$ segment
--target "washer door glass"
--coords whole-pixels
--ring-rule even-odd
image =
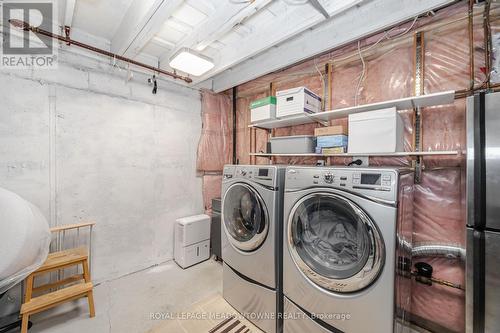
[[[343,292],[354,292],[367,287],[378,277],[383,265],[384,245],[376,226],[362,209],[344,197],[330,193],[316,193],[303,198],[293,207],[289,222],[289,239],[290,251],[296,264],[308,278],[321,287],[334,291]]]
[[[261,198],[255,190],[246,184],[233,184],[225,193],[223,207],[223,216],[225,229],[230,242],[239,249],[245,251],[251,251],[257,249],[264,241],[266,237],[268,229],[267,212],[265,207]]]

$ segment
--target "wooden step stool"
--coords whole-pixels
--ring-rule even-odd
[[[22,322],[21,333],[26,333],[28,329],[28,321],[30,315],[46,310],[66,302],[74,300],[83,297],[87,297],[89,307],[90,317],[95,317],[95,312],[93,294],[93,286],[90,276],[88,260],[88,252],[86,248],[81,247],[52,253],[49,254],[47,259],[42,266],[26,278],[26,289],[24,302],[21,308]],[[34,277],[78,265],[82,265],[83,270],[83,274],[77,274],[52,283],[34,287]],[[71,286],[64,287],[56,291],[35,297],[31,296],[35,293],[67,285],[73,283]]]

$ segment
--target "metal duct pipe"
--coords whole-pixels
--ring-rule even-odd
[[[450,259],[456,259],[465,262],[466,256],[466,250],[460,246],[456,244],[436,243],[427,242],[417,243],[413,245],[406,241],[400,238],[398,241],[401,248],[406,252],[411,252],[412,257],[444,257]]]
[[[100,49],[96,47],[83,43],[73,40],[68,37],[61,36],[45,30],[35,27],[31,26],[27,23],[23,21],[14,19],[10,19],[9,22],[15,26],[22,29],[26,31],[31,31],[36,34],[39,34],[56,39],[66,43],[69,45],[74,45],[85,49],[94,52],[107,56],[111,58],[129,63],[133,65],[145,68],[154,72],[160,73],[174,78],[182,80],[188,83],[192,82],[191,78],[174,73],[136,61],[108,51]]]
[[[466,250],[463,248],[455,244],[423,243],[418,243],[413,246],[412,251],[412,257],[424,257],[428,256],[435,257],[444,257],[450,259],[456,259],[465,262],[466,254]]]

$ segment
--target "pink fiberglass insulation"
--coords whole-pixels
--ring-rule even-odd
[[[414,243],[436,243],[455,244],[465,247],[465,219],[463,181],[463,171],[461,167],[425,171],[422,175],[421,183],[415,186],[414,227]],[[426,286],[415,282],[412,294],[412,313],[421,318],[429,319],[442,326],[457,332],[464,332],[464,292],[441,286]],[[426,262],[432,265],[434,269],[434,276],[443,279],[463,285],[464,273],[464,266],[460,261],[448,259],[415,258],[414,263],[420,261]]]
[[[203,196],[205,211],[206,213],[210,213],[212,210],[212,205],[211,200],[215,198],[219,198],[221,195],[222,180],[222,176],[218,175],[203,175]]]
[[[224,164],[231,163],[232,151],[232,139],[231,100],[229,96],[224,94],[214,94],[204,91],[202,93],[202,111],[203,127],[198,147],[197,170],[202,171],[222,171]]]
[[[414,242],[418,243],[431,241],[441,243],[465,244],[465,211],[463,199],[464,195],[463,191],[462,180],[463,175],[460,167],[454,168],[439,169],[423,172],[420,184],[415,184],[415,199],[414,216],[415,220],[414,231]]]
[[[239,97],[237,100],[236,132],[236,145],[237,159],[239,164],[246,164],[250,163],[250,158],[249,154],[250,150],[250,129],[247,127],[250,123],[250,119],[249,104],[252,100],[248,98],[243,98]]]
[[[465,332],[465,309],[464,305],[465,301],[465,296],[464,291],[436,284],[429,286],[413,281],[412,284],[412,313],[416,316],[432,322],[439,327],[443,327],[445,330],[439,328],[433,329],[437,333],[444,331],[461,332]],[[465,280],[465,272],[464,265],[452,260],[441,258],[419,258],[419,261],[427,262],[433,266],[434,270],[434,277],[464,286]]]

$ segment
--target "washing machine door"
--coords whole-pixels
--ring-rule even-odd
[[[239,250],[249,252],[258,249],[264,241],[268,233],[269,225],[267,210],[261,197],[256,190],[247,184],[243,183],[235,183],[228,188],[223,199],[223,205],[222,212],[225,232],[231,244]]]
[[[291,211],[288,222],[288,242],[290,253],[296,265],[311,282],[327,290],[342,293],[350,293],[359,291],[371,285],[378,277],[383,267],[385,254],[385,250],[383,240],[377,227],[366,212],[350,200],[337,194],[324,192],[310,194],[300,199],[294,206]]]

